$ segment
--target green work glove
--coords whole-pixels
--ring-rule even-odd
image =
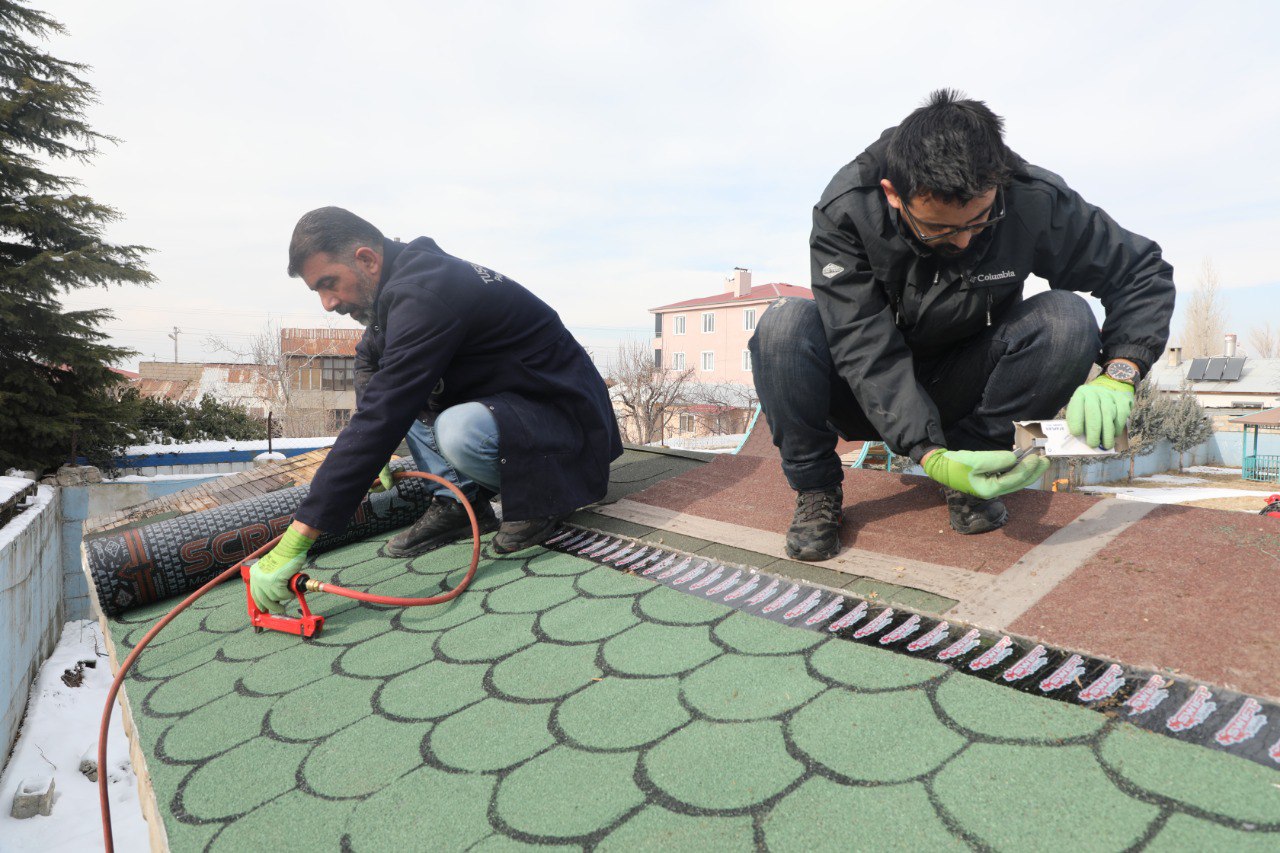
[[[1034,454],[1019,461],[1013,451],[953,451],[939,449],[930,453],[923,462],[924,470],[929,477],[943,485],[982,499],[990,499],[1019,490],[1035,482],[1048,467],[1048,459]]]
[[[370,493],[380,493],[389,490],[393,487],[395,481],[388,463],[384,465],[378,476],[379,482],[373,485],[369,490]]]
[[[1116,434],[1123,432],[1134,403],[1135,389],[1131,384],[1103,375],[1076,389],[1067,406],[1066,417],[1068,428],[1072,435],[1083,438],[1090,447],[1114,448]]]
[[[315,540],[299,533],[291,527],[286,530],[281,539],[271,551],[250,568],[250,594],[258,609],[280,614],[294,595],[288,588],[289,580],[304,565],[307,553]]]

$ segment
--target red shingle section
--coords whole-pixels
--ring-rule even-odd
[[[845,514],[841,537],[844,544],[884,554],[990,574],[1000,574],[1046,538],[1071,522],[1098,499],[1083,496],[1024,491],[1005,497],[1011,520],[1003,529],[979,536],[964,536],[950,530],[947,511],[937,484],[927,478],[848,468],[844,478]],[[688,514],[780,534],[787,532],[795,506],[795,495],[784,478],[778,457],[724,456],[630,496],[632,500]]]
[[[1172,666],[1193,678],[1280,699],[1280,586],[1280,521],[1256,515],[1167,505],[1156,509],[1089,560],[1010,627],[1014,631],[1138,665]]]
[[[812,291],[808,288],[782,283],[771,283],[752,287],[748,294],[740,297],[734,296],[731,291],[726,291],[710,296],[674,303],[650,309],[651,312],[665,312],[673,309],[738,304],[756,301],[771,300],[783,297],[791,297],[813,299]]]

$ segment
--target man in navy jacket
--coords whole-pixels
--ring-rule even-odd
[[[286,583],[320,532],[344,528],[376,475],[418,418],[432,423],[440,455],[460,475],[501,496],[505,516],[491,547],[498,553],[510,553],[543,543],[565,515],[606,495],[610,462],[621,454],[621,441],[605,384],[586,353],[547,304],[503,274],[449,255],[424,236],[406,244],[385,239],[376,227],[345,210],[328,206],[302,216],[290,243],[289,271],[319,296],[325,310],[350,315],[368,326],[358,348],[361,364],[374,368],[360,391],[356,413],[339,436],[280,543],[251,570],[251,591],[258,606],[278,610],[292,598]],[[464,511],[454,502],[438,495],[426,513],[451,517],[422,520],[443,531],[452,521],[456,537],[470,531]],[[482,493],[475,505],[479,521],[492,529],[492,511]]]

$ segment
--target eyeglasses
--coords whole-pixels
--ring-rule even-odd
[[[999,211],[990,215],[984,221],[970,225],[952,229],[940,233],[929,235],[924,234],[918,222],[908,209],[908,203],[905,198],[900,209],[907,219],[918,240],[925,244],[931,244],[967,232],[978,232],[992,225],[1006,217],[1007,213],[1004,201],[1003,189],[998,187],[996,197],[990,210]]]

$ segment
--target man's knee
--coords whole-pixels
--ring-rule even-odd
[[[470,459],[497,454],[497,426],[492,411],[486,406],[478,402],[469,402],[450,407],[437,416],[434,427],[436,443],[442,456],[456,467]]]
[[[761,316],[754,334],[748,344],[753,360],[757,362],[779,351],[792,349],[799,343],[821,341],[825,346],[825,335],[816,303],[812,300],[792,297],[785,297],[774,302]]]
[[[1083,297],[1068,291],[1050,290],[1031,297],[1024,302],[1025,311],[1020,323],[1024,331],[1048,350],[1046,357],[1053,359],[1077,360],[1084,359],[1091,361],[1096,357],[1101,345],[1099,326],[1091,308]]]

